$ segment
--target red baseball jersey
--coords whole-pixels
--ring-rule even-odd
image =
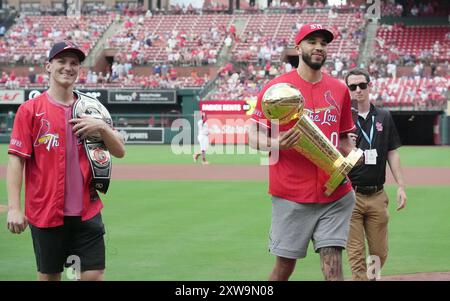
[[[21,105],[16,113],[8,153],[19,156],[25,159],[25,214],[32,225],[39,227],[55,227],[63,224],[64,218],[65,165],[65,161],[72,158],[66,158],[66,135],[71,133],[66,133],[65,114],[64,109],[50,102],[46,92]],[[95,189],[90,186],[92,175],[90,165],[83,144],[80,140],[77,145],[80,165],[83,178],[83,200],[82,221],[92,218],[102,209],[103,205]]]
[[[339,146],[339,138],[341,134],[353,131],[355,126],[352,120],[350,95],[346,86],[338,80],[323,73],[321,81],[313,84],[302,79],[295,69],[270,81],[259,94],[257,104],[252,116],[254,121],[270,128],[270,124],[264,115],[261,108],[261,99],[267,89],[277,83],[288,83],[298,88],[305,100],[305,110],[309,116],[335,146]],[[300,203],[326,203],[338,200],[352,189],[350,181],[338,187],[328,198],[324,193],[325,189],[324,185],[330,176],[305,157],[294,149],[279,150],[279,159],[269,166],[269,194]],[[286,125],[280,125],[279,129],[280,133],[288,130],[296,124],[296,120]]]

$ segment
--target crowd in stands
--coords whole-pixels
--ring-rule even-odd
[[[142,15],[146,13],[144,5],[137,2],[116,2],[115,7],[108,7],[103,1],[99,2],[95,2],[85,1],[81,8],[81,15],[103,15],[110,14],[126,16]]]
[[[160,16],[140,16],[126,17],[124,24],[120,31],[110,38],[108,42],[109,46],[119,50],[118,58],[135,64],[139,64],[159,62],[167,62],[174,65],[190,65],[197,66],[213,64],[217,63],[217,55],[224,42],[227,31],[232,21],[232,17],[227,15],[214,15],[203,17],[199,16],[181,15],[174,15],[166,16],[162,15]]]
[[[152,74],[147,76],[134,74],[131,64],[113,63],[111,71],[99,72],[91,70],[81,69],[77,83],[78,87],[87,87],[106,88],[110,87],[125,88],[152,88],[171,89],[191,87],[197,88],[201,88],[207,83],[209,79],[207,75],[199,75],[194,71],[188,76],[178,76],[176,68],[165,64],[161,65],[155,65]],[[43,88],[48,87],[49,83],[48,73],[36,73],[33,67],[29,68],[28,76],[16,76],[14,71],[8,72],[2,72],[0,79],[0,88],[12,89],[25,88]]]
[[[142,15],[125,16],[123,25],[120,31],[109,39],[109,47],[116,47],[119,51],[116,59],[139,65],[149,63],[166,61],[174,65],[189,65],[198,66],[216,63],[218,52],[223,44],[232,18],[227,15],[220,15],[203,18],[199,16],[158,16],[150,17]],[[80,48],[88,54],[97,41],[112,21],[114,15],[106,16],[83,16],[79,19],[60,16],[46,16],[42,17],[26,16],[19,18],[15,24],[4,37],[0,37],[0,63],[20,63],[32,65],[36,65],[44,63],[47,56],[47,52],[56,41],[63,40],[71,40],[80,46]],[[154,28],[153,32],[147,29]]]
[[[415,109],[441,109],[445,106],[447,99],[447,95],[450,83],[450,79],[441,76],[437,76],[432,78],[415,76],[417,77],[385,78],[373,78],[370,96],[371,101],[377,105],[387,107],[412,107]]]
[[[409,76],[395,77],[387,77],[386,74],[376,73],[372,73],[371,78],[372,86],[370,96],[371,101],[377,105],[391,107],[407,107],[417,109],[440,109],[445,106],[450,85],[450,77],[438,75],[431,77],[422,73]],[[220,70],[216,82],[217,88],[205,96],[204,99],[211,100],[244,100],[255,99],[263,86],[270,80],[282,73],[289,72],[293,67],[288,63],[284,63],[277,65],[272,65],[268,62],[266,67],[263,68],[256,64],[240,65],[235,67],[230,63],[226,65]],[[343,80],[348,71],[347,69],[338,74],[331,74]],[[328,73],[336,71],[329,66],[323,70]]]
[[[423,26],[407,27],[401,24],[394,25],[383,25],[378,29],[376,41],[376,50],[367,67],[372,77],[376,78],[375,87],[373,91],[372,100],[385,105],[413,105],[419,108],[442,106],[446,99],[449,85],[450,59],[450,26]]]
[[[329,46],[328,59],[324,71],[334,76],[342,79],[349,70],[357,67],[359,48],[365,38],[365,22],[362,12],[355,10],[350,13],[339,13],[334,9],[328,9],[321,13],[304,13],[294,15],[285,12],[306,9],[305,3],[292,5],[284,2],[269,7],[266,14],[241,14],[247,21],[242,34],[237,34],[234,23],[236,15],[220,14],[202,15],[191,6],[176,5],[171,7],[170,14],[164,11],[144,11],[142,5],[119,4],[116,8],[119,14],[109,12],[104,5],[92,2],[84,5],[85,12],[97,10],[100,16],[83,16],[79,19],[59,16],[21,16],[6,34],[0,28],[0,63],[22,63],[28,65],[41,65],[46,59],[48,50],[55,41],[66,39],[74,41],[88,54],[105,30],[117,16],[121,22],[120,28],[107,42],[109,47],[117,50],[110,70],[97,71],[82,68],[78,84],[84,87],[159,88],[204,87],[211,79],[194,71],[187,77],[178,76],[176,67],[185,66],[195,67],[216,64],[219,52],[223,45],[232,53],[232,60],[220,70],[215,81],[216,88],[207,95],[207,99],[233,100],[255,98],[258,92],[269,80],[293,69],[292,65],[282,61],[282,55],[287,47],[292,47],[295,34],[304,23],[315,22],[324,24],[334,33],[335,39]],[[450,35],[449,27],[422,27],[409,28],[397,23],[396,25],[382,25],[377,32],[375,55],[367,67],[375,83],[371,98],[375,103],[394,106],[399,104],[413,105],[419,108],[443,104],[449,87]],[[13,72],[2,72],[0,79],[0,88],[48,87],[48,77],[46,73],[38,74],[31,66],[28,76],[18,76]],[[426,0],[423,4],[417,4],[417,17],[435,13],[435,2]],[[151,76],[136,75],[133,66],[148,64],[152,71]],[[222,10],[224,5],[214,1],[206,1],[203,10]],[[383,6],[384,13],[395,7],[395,14],[404,14],[403,6]],[[411,73],[398,75],[398,66],[410,67]],[[415,1],[410,1],[406,9],[414,8]],[[315,4],[316,8],[323,8],[323,4]],[[281,9],[283,13],[272,13]]]
[[[270,80],[284,73],[291,71],[293,67],[289,62],[282,62],[278,63],[266,60],[264,65],[257,63],[243,63],[235,66],[231,63],[229,63],[219,70],[216,82],[217,88],[209,93],[205,98],[211,100],[240,100],[254,98],[264,85]],[[343,78],[348,71],[356,66],[356,60],[349,65],[348,61],[342,61],[339,57],[326,63],[325,68],[325,72],[339,78]]]
[[[390,16],[399,17],[403,16],[416,17],[445,16],[449,14],[448,8],[443,10],[442,1],[434,0],[422,0],[418,1],[412,0],[408,0],[405,6],[399,3],[395,3],[388,1],[381,1],[381,12],[382,16]]]
[[[398,66],[404,66],[408,67],[409,72],[403,74],[408,77],[421,76],[427,76],[434,77],[440,75],[449,74],[450,69],[449,66],[449,61],[442,63],[440,63],[432,58],[411,60],[411,55],[406,55],[395,60],[389,60],[387,55],[377,55],[370,59],[368,66],[368,70],[371,75],[375,77],[387,77],[396,78],[398,73]],[[429,69],[429,72],[425,73],[425,69]]]
[[[325,70],[326,68],[327,73],[335,77],[343,77],[348,71],[357,67],[358,54],[355,50],[354,52],[347,54],[343,54],[339,57],[337,54],[331,55],[331,57],[325,65]]]
[[[224,67],[219,70],[217,79],[216,80],[216,89],[211,92],[204,98],[210,100],[246,100],[251,98],[255,98],[257,94],[268,81],[281,74],[292,70],[292,66],[288,63],[283,62],[282,64],[272,64],[268,60],[263,68],[257,64],[243,64],[235,66],[231,63],[227,63]]]
[[[111,20],[108,16],[98,16],[94,17],[84,16],[80,18],[71,18],[60,16],[44,16],[40,17],[34,16],[22,16],[16,20],[15,25],[8,31],[4,37],[0,37],[0,63],[21,63],[29,65],[34,65],[43,64],[47,57],[48,51],[54,43],[63,39],[72,41],[88,54],[103,33],[110,24]]]
[[[387,62],[397,61],[403,65],[413,64],[416,60],[427,60],[439,62],[444,62],[450,59],[450,26],[415,26],[407,27],[399,23],[392,25],[381,25],[377,31],[376,42],[377,55],[387,57],[384,61]]]
[[[384,16],[390,16],[401,17],[403,14],[404,10],[403,5],[402,5],[398,3],[384,2],[385,1],[381,2],[381,15]]]
[[[237,37],[233,50],[233,56],[236,61],[241,62],[257,62],[260,66],[264,66],[266,61],[271,61],[280,62],[281,55],[286,47],[293,47],[295,34],[304,23],[315,22],[326,24],[329,29],[334,33],[335,38],[329,47],[329,56],[343,62],[348,65],[355,64],[359,51],[359,47],[364,39],[365,35],[363,15],[359,12],[348,14],[342,14],[338,16],[330,9],[331,13],[313,14],[304,13],[294,18],[290,15],[286,14],[269,14],[261,17],[259,16],[249,15],[247,24],[242,34]]]

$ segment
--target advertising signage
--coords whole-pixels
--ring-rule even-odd
[[[20,104],[24,102],[24,91],[22,90],[0,90],[0,104]]]
[[[88,95],[89,96],[97,99],[102,103],[107,103],[107,101],[108,93],[106,89],[74,89]],[[47,90],[48,89],[42,89],[38,88],[40,89],[25,89],[25,100],[28,100],[33,98],[39,95],[43,92]]]
[[[119,130],[118,131],[124,138],[126,144],[142,144],[163,143],[164,141],[164,128],[140,127],[120,127],[115,129]]]
[[[109,91],[109,97],[108,102],[111,104],[127,104],[131,103],[154,104],[176,104],[176,91],[174,90],[122,90],[120,91]]]

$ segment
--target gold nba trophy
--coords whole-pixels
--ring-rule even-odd
[[[287,124],[293,120],[298,120],[294,126],[300,131],[301,136],[294,148],[320,168],[331,176],[325,184],[325,193],[328,197],[340,185],[346,176],[363,155],[363,151],[359,149],[352,150],[347,157],[343,156],[316,125],[308,115],[304,114],[304,99],[299,90],[290,84],[284,83],[280,83],[272,86],[264,93],[262,100],[262,110],[265,116],[269,120],[273,119],[278,120],[280,125]]]

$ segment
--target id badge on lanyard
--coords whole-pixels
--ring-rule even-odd
[[[371,126],[370,133],[369,132],[370,137],[367,135],[361,126],[359,120],[357,120],[357,124],[360,129],[363,136],[366,141],[368,142],[369,146],[369,150],[365,150],[364,152],[365,162],[366,165],[376,165],[377,153],[376,149],[372,149],[373,136],[374,130],[374,126],[375,116],[372,115],[372,122]]]

